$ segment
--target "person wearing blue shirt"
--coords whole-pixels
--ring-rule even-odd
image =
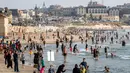
[[[81,65],[85,67],[86,69],[87,67],[87,61],[86,63],[85,58],[83,58],[83,62],[81,62]]]

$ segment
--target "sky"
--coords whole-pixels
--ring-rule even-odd
[[[37,3],[37,6],[42,7],[43,3],[44,1],[47,7],[50,5],[54,5],[57,4],[58,5],[62,5],[64,7],[68,7],[79,6],[80,5],[87,6],[87,5],[90,0],[0,0],[0,7],[4,8],[2,7],[8,7],[10,9],[30,9],[34,8]],[[130,0],[104,0],[104,5],[112,7],[113,6],[119,5],[123,5],[125,3],[130,3]],[[95,0],[93,1],[98,1],[101,5],[102,1],[103,0]]]

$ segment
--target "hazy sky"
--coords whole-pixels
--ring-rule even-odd
[[[37,4],[40,8],[42,6],[43,2],[45,2],[47,7],[50,5],[58,4],[64,6],[64,7],[77,6],[81,5],[86,6],[87,6],[87,5],[90,0],[0,0],[0,7],[16,8],[22,9],[26,9],[35,8],[33,7]],[[107,6],[113,6],[120,5],[121,3],[121,5],[125,3],[129,3],[128,2],[130,3],[130,0],[104,0],[104,4]],[[102,0],[95,0],[93,1],[99,1],[97,2],[102,3]]]

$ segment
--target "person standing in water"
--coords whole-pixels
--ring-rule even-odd
[[[113,44],[113,37],[111,37],[111,44]]]
[[[93,57],[96,58],[96,49],[94,49],[93,52]]]
[[[106,55],[106,58],[108,58],[107,46],[106,48],[105,46],[104,51]]]
[[[83,58],[83,60],[80,65],[85,66],[83,67],[87,68],[87,61],[86,63],[85,58]]]
[[[45,48],[46,43],[45,39],[43,39],[43,44]]]
[[[53,65],[50,65],[50,68],[48,69],[48,73],[55,73],[55,68],[54,70]]]
[[[91,45],[90,51],[91,49],[91,54],[93,54],[93,49]]]
[[[73,73],[80,73],[80,69],[79,69],[77,64],[75,64],[75,68],[73,68]]]
[[[94,37],[92,37],[91,40],[92,40],[92,44],[94,44]]]
[[[62,43],[61,48],[62,53],[63,53],[64,45],[64,43]]]
[[[73,49],[73,53],[75,53],[79,52],[77,48],[77,44],[75,44]]]
[[[88,51],[88,46],[87,42],[85,47],[86,51]]]
[[[67,50],[65,45],[63,49],[63,50],[64,62],[66,63],[67,54]]]
[[[98,60],[99,50],[99,48],[97,48],[96,51],[96,60]]]
[[[71,48],[72,46],[72,40],[71,38],[69,47]]]
[[[64,64],[63,64],[59,66],[56,73],[64,73],[66,71],[65,66]]]
[[[122,44],[123,47],[124,45],[125,47],[126,43],[123,39]]]
[[[56,47],[58,53],[59,42],[58,38],[56,41]]]
[[[21,57],[22,65],[23,69],[24,68],[25,60],[25,56],[23,51],[22,53]]]
[[[80,73],[86,73],[86,70],[84,66],[82,65],[80,65]]]
[[[116,39],[118,39],[118,32],[116,32]]]

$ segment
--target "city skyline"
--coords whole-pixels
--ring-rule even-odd
[[[83,6],[87,6],[89,1],[91,0],[75,0],[77,1],[73,0],[37,0],[39,1],[35,0],[1,0],[0,5],[0,7],[7,7],[11,9],[30,9],[34,8],[37,3],[38,8],[39,7],[42,7],[44,1],[47,7],[51,5],[57,5],[55,4],[60,5],[64,7],[70,7],[82,5]],[[104,0],[104,5],[112,7],[113,6],[119,5],[123,5],[125,3],[130,3],[130,0]],[[102,4],[102,0],[92,0],[94,1],[98,1],[98,3]]]

